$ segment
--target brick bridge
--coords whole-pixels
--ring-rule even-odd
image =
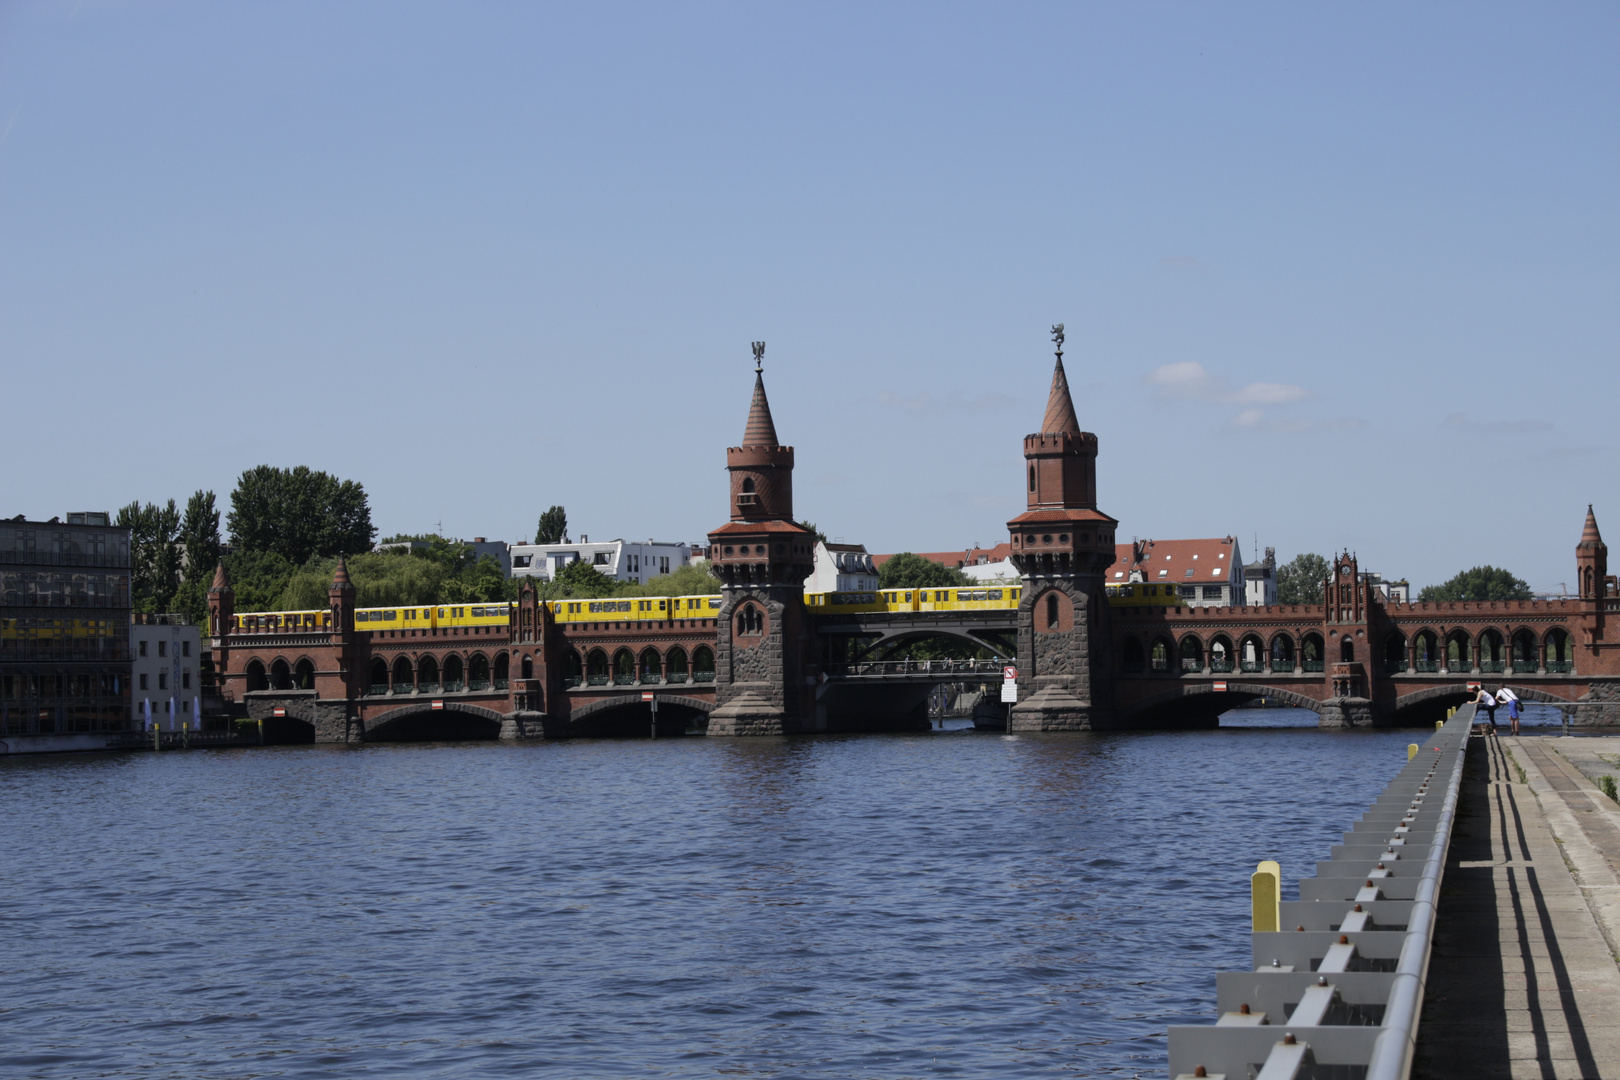
[[[1006,718],[1013,732],[1211,726],[1221,711],[1260,697],[1315,710],[1325,726],[1426,723],[1469,696],[1469,682],[1512,685],[1523,700],[1594,705],[1576,712],[1576,722],[1620,721],[1620,635],[1607,636],[1607,615],[1620,612],[1620,596],[1591,507],[1576,549],[1578,596],[1558,601],[1387,605],[1347,552],[1336,558],[1320,605],[1167,609],[1109,605],[1103,577],[1114,558],[1116,522],[1096,505],[1097,435],[1081,430],[1066,381],[1059,334],[1057,361],[1041,430],[1024,438],[1027,510],[1008,522],[1014,562],[1024,579],[1016,610],[859,615],[815,614],[804,602],[803,583],[811,571],[815,537],[792,518],[793,448],[779,443],[759,372],[741,445],[727,450],[729,520],[710,534],[712,568],[723,584],[720,606],[701,618],[631,618],[620,622],[560,623],[526,582],[506,625],[377,630],[356,629],[353,586],[341,565],[329,590],[329,610],[294,627],[233,618],[233,593],[221,567],[209,596],[214,673],[227,700],[287,738],[335,742],[446,737],[512,738],[650,734],[653,714],[643,695],[656,695],[659,734],[677,734],[705,715],[710,736],[927,729],[925,702],[932,681],[961,680],[950,672],[897,672],[894,678],[848,677],[851,642],[945,636],[1017,648],[1019,699]],[[612,678],[583,677],[600,665]]]

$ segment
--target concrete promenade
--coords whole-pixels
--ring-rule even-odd
[[[1505,737],[1470,740],[1458,817],[1445,876],[1413,1076],[1428,1078],[1620,1078],[1620,973],[1614,946],[1620,926],[1620,808],[1600,794],[1575,761],[1619,775],[1601,756],[1620,754],[1620,739]]]

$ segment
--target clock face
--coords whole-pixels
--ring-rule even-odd
[[[1348,577],[1351,575],[1352,571],[1350,567],[1346,566],[1341,571],[1342,576]]]

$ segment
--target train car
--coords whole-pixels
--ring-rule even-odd
[[[1134,606],[1179,607],[1183,606],[1178,586],[1173,584],[1132,583],[1134,584],[1108,585],[1106,589],[1110,606]]]
[[[693,618],[712,618],[718,611],[722,599],[718,596],[689,596],[685,597],[643,597],[548,601],[555,622],[566,624],[582,624],[625,621],[658,621]]]
[[[816,614],[846,614],[879,612],[889,610],[884,595],[878,592],[821,592],[804,594],[804,601],[807,607]]]
[[[355,613],[356,629],[372,631],[410,629],[429,629],[437,624],[436,612],[433,608],[413,606],[409,607],[398,607],[357,609]]]
[[[100,638],[115,638],[119,636],[119,627],[126,624],[115,620],[52,619],[26,618],[0,620],[0,647],[17,647],[22,643],[33,641],[84,640]]]
[[[1001,610],[1016,609],[1021,599],[1022,585],[987,585],[980,586],[919,590],[918,610],[929,611],[977,610]]]
[[[672,598],[670,617],[680,619],[709,618],[717,618],[723,598],[719,595],[691,595]]]
[[[433,626],[440,627],[503,626],[510,623],[515,605],[507,601],[448,605],[442,605],[432,609],[417,609],[429,611]]]
[[[321,609],[291,611],[244,613],[233,616],[231,629],[235,632],[275,632],[296,633],[330,629],[331,614]]]

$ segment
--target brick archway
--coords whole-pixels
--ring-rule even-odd
[[[1122,721],[1128,721],[1133,717],[1174,704],[1179,701],[1220,695],[1232,699],[1232,707],[1238,707],[1242,702],[1259,698],[1273,699],[1320,714],[1322,702],[1303,694],[1274,685],[1226,681],[1224,691],[1216,691],[1211,683],[1198,683],[1175,687],[1133,703],[1119,715]]]
[[[436,728],[444,728],[450,737],[497,738],[506,715],[493,710],[468,703],[445,701],[441,709],[433,709],[427,700],[388,709],[365,719],[364,741],[389,741],[402,735],[402,725],[414,722],[430,733]]]

